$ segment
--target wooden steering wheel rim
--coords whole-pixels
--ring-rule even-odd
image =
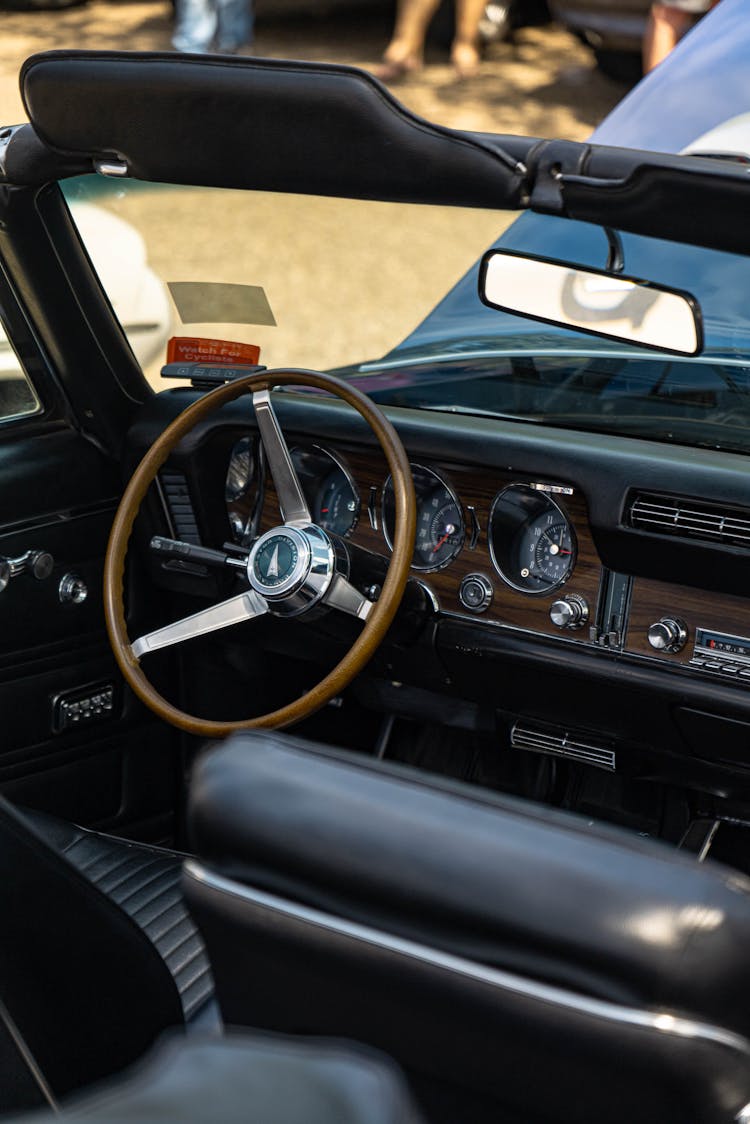
[[[218,387],[191,404],[163,431],[140,462],[126,488],[113,521],[105,558],[103,595],[106,627],[115,658],[124,678],[136,695],[159,717],[189,733],[204,737],[221,738],[236,730],[256,728],[284,728],[315,712],[343,689],[361,671],[383,639],[398,609],[408,578],[414,546],[416,523],[416,501],[408,457],[394,428],[377,407],[358,389],[336,378],[313,371],[287,369],[251,375]],[[287,385],[312,387],[328,391],[351,405],[366,420],[378,439],[391,472],[395,500],[396,518],[392,556],[382,591],[357,639],[344,657],[328,675],[302,697],[273,712],[247,720],[229,721],[204,720],[190,715],[169,703],[154,689],[131,650],[124,613],[123,589],[126,553],[136,515],[151,483],[180,440],[195,426],[215,410],[246,393]]]

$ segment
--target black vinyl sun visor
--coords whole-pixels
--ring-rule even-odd
[[[0,140],[0,181],[38,186],[50,180],[106,168],[147,181],[390,201],[505,209],[527,208],[631,232],[738,253],[750,253],[750,226],[746,221],[750,192],[747,167],[718,159],[683,157],[579,143],[464,132],[429,123],[405,108],[374,77],[353,67],[249,58],[113,52],[57,51],[32,56],[21,70],[21,91],[31,124]]]
[[[407,110],[373,77],[352,67],[236,57],[77,52],[49,52],[28,59],[21,72],[21,95],[38,138],[62,157],[87,159],[123,161],[129,175],[149,181],[362,198],[503,208],[519,206],[524,167],[492,139],[474,137],[426,122]]]

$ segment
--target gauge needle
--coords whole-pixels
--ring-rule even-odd
[[[441,537],[433,548],[432,553],[436,553],[455,531],[456,527],[452,524],[446,524],[446,533]]]

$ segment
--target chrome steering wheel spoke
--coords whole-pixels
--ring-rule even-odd
[[[146,653],[182,642],[192,638],[225,628],[231,625],[261,616],[268,612],[268,606],[264,598],[251,589],[241,594],[142,636],[130,645],[130,652],[138,660]]]
[[[364,595],[347,579],[341,573],[337,573],[333,579],[324,600],[327,606],[339,609],[362,620],[366,620],[369,614],[374,607],[374,603]]]
[[[253,392],[252,400],[258,427],[277,495],[283,524],[304,525],[311,523],[311,516],[284,437],[273,409],[269,389]]]

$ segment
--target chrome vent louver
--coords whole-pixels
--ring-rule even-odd
[[[602,742],[598,742],[583,735],[561,729],[555,729],[525,722],[516,722],[511,731],[511,745],[515,748],[574,760],[578,762],[614,772],[616,768],[616,755],[614,750]]]
[[[200,545],[200,538],[186,478],[181,472],[163,468],[159,475],[162,490],[174,531],[175,537],[180,541],[195,545]]]
[[[632,527],[660,534],[669,534],[721,544],[750,547],[750,511],[708,502],[651,493],[638,493],[630,505],[628,515],[629,523]]]

